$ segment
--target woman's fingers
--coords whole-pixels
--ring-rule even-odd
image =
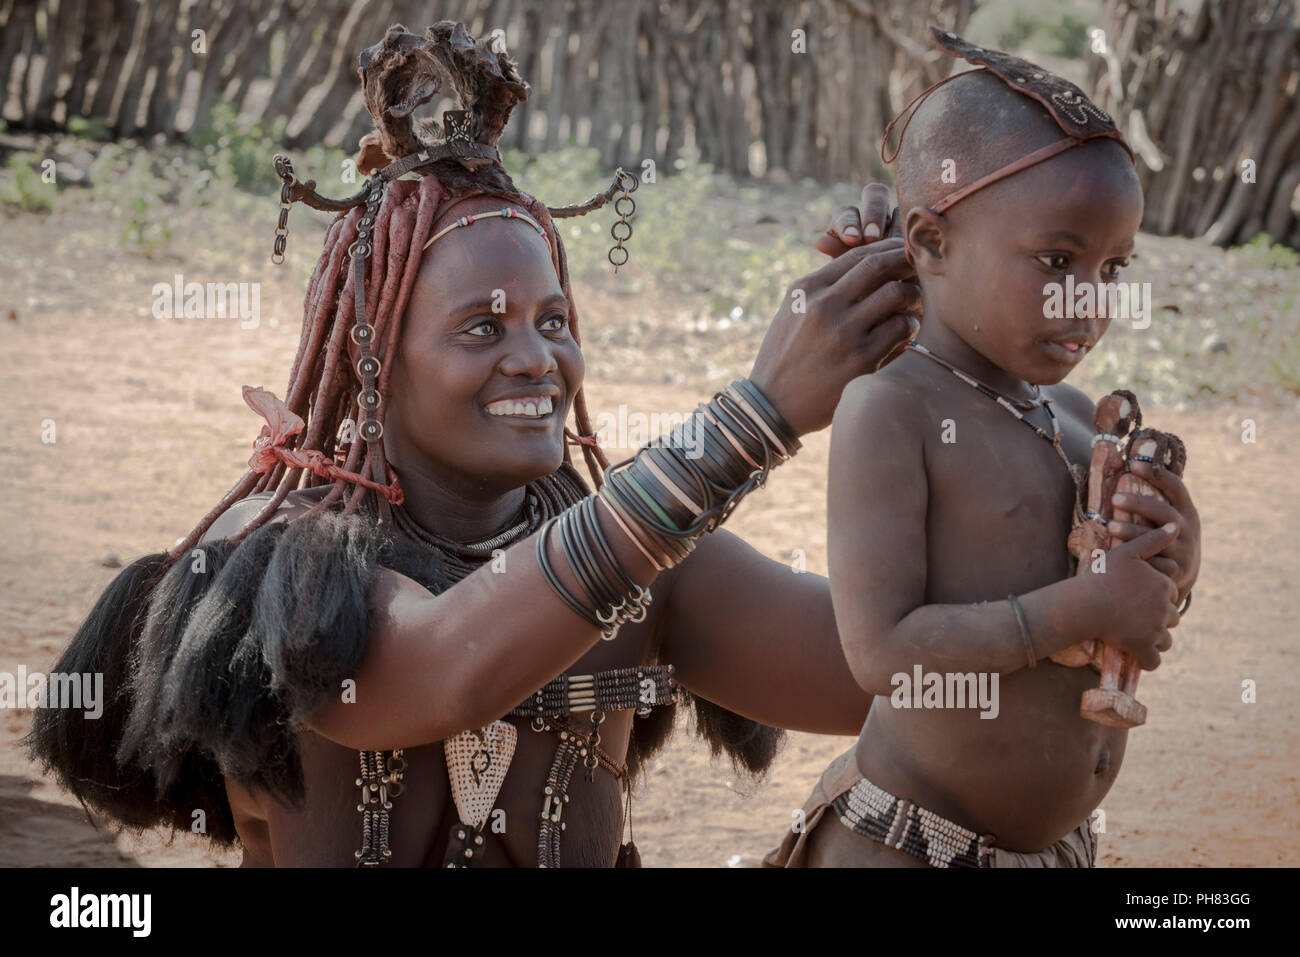
[[[896,279],[885,282],[868,295],[859,303],[853,304],[849,313],[850,321],[861,324],[864,331],[896,313],[914,315],[921,296],[919,288],[913,283]]]
[[[886,231],[886,237],[903,239],[902,222],[900,210],[897,206],[892,209],[889,215],[888,227]]]
[[[879,183],[869,183],[863,189],[861,196],[860,224],[863,238],[868,241],[876,240],[885,236],[891,207],[888,187]]]
[[[842,257],[817,272],[813,276],[824,276],[831,280],[826,293],[832,305],[845,308],[873,294],[891,280],[901,280],[909,271],[904,249],[897,240],[886,240],[864,248],[860,257]],[[829,266],[842,266],[841,269],[830,271]]]
[[[888,188],[881,183],[870,183],[862,189],[860,206],[846,205],[838,207],[832,218],[831,224],[826,233],[815,240],[813,248],[836,259],[850,249],[882,239],[892,226],[889,193]],[[896,228],[892,235],[902,237]]]
[[[905,313],[895,313],[870,327],[865,334],[863,352],[867,367],[875,371],[879,371],[899,356],[919,329],[919,322],[915,317]]]
[[[832,229],[835,235],[847,245],[858,245],[864,237],[864,232],[859,209],[851,205],[846,205],[839,208],[833,220]],[[867,237],[874,239],[880,237],[876,235]]]
[[[814,249],[835,259],[841,256],[850,249],[860,247],[864,242],[859,208],[851,205],[845,205],[838,208],[826,233],[818,237],[814,243]]]

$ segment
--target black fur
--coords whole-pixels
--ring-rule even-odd
[[[708,743],[712,756],[717,757],[724,753],[728,756],[736,773],[758,779],[766,774],[785,739],[785,731],[748,719],[679,687],[678,692],[678,705],[656,708],[648,716],[634,718],[633,739],[628,751],[627,764],[630,777],[635,782],[646,769],[653,756],[667,745],[672,736],[679,704],[694,707],[694,734]]]
[[[225,846],[237,839],[234,824],[216,767],[196,753],[184,756],[180,780],[171,788],[159,789],[153,774],[137,762],[117,758],[117,745],[124,733],[132,705],[130,675],[132,653],[140,638],[150,597],[167,568],[167,555],[160,553],[142,557],[123,569],[101,596],[51,671],[62,673],[102,673],[106,698],[100,718],[88,721],[80,711],[44,707],[36,712],[32,730],[23,741],[30,758],[55,777],[60,786],[75,796],[89,813],[92,809],[106,816],[120,829],[138,832],[163,825],[187,831],[194,822],[193,811],[204,810],[207,836]]]
[[[365,647],[369,588],[378,565],[399,571],[437,595],[451,585],[440,560],[421,545],[387,537],[370,516],[328,512],[292,522],[266,524],[237,544],[227,540],[204,543],[168,567],[164,554],[149,556],[129,565],[107,589],[54,669],[65,672],[103,671],[107,698],[102,719],[88,723],[76,712],[41,709],[29,739],[29,750],[85,805],[104,812],[124,828],[139,830],[163,825],[189,831],[195,810],[205,810],[208,836],[225,846],[238,840],[223,784],[224,776],[298,807],[306,790],[295,731],[358,669]],[[694,706],[696,731],[716,756],[726,751],[738,772],[761,776],[771,764],[784,733],[742,717],[682,690],[679,699]],[[636,719],[628,761],[634,779],[672,735],[676,706]]]

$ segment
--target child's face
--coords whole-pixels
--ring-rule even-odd
[[[474,490],[505,491],[554,472],[563,460],[565,419],[585,373],[582,355],[568,328],[570,311],[545,242],[526,222],[489,219],[453,231],[425,251],[404,319],[388,399],[400,467],[426,469],[443,480]],[[460,216],[515,205],[500,198],[481,197],[458,204],[436,220],[431,235]],[[513,402],[534,403],[534,414],[516,412]]]
[[[1002,369],[1027,382],[1048,386],[1064,379],[1105,333],[1113,317],[1106,316],[1104,294],[1095,318],[1048,318],[1049,284],[1060,284],[1063,299],[1071,291],[1066,278],[1073,276],[1075,302],[1084,283],[1098,284],[1122,281],[1120,270],[1127,265],[1143,213],[1143,198],[1132,164],[1118,144],[1094,141],[1067,151],[968,198],[949,212],[940,282],[927,282],[926,297],[935,294],[941,320],[973,348]]]

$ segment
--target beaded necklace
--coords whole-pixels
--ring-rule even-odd
[[[599,730],[607,710],[635,710],[644,716],[652,707],[675,704],[676,697],[672,666],[643,665],[586,675],[560,675],[510,712],[511,716],[533,718],[533,731],[556,733],[559,739],[555,759],[543,786],[543,809],[539,816],[538,863],[540,867],[559,867],[563,807],[567,804],[570,779],[580,759],[589,782],[598,766],[607,770],[626,788],[630,820],[630,793],[626,767],[611,758],[600,746]],[[446,741],[448,773],[460,819],[453,828],[445,866],[469,866],[478,856],[484,843],[484,826],[515,750],[515,727],[501,720],[488,727],[459,733]],[[401,505],[392,509],[395,527],[407,537],[437,551],[450,580],[457,583],[492,558],[491,552],[535,533],[540,525],[589,494],[570,469],[564,468],[527,486],[521,521],[491,538],[475,543],[456,543],[421,526]],[[402,748],[390,752],[360,751],[360,775],[354,783],[361,790],[362,848],[356,852],[357,866],[385,865],[392,857],[389,845],[391,799],[403,793],[406,762]],[[569,721],[571,715],[590,711],[590,727],[584,732]],[[470,777],[459,790],[454,785],[467,769]],[[638,857],[630,841],[619,853]]]
[[[1051,444],[1065,465],[1077,487],[1078,479],[1075,469],[1063,449],[1061,442],[1062,431],[1058,420],[1051,406],[1051,399],[1043,395],[1038,385],[1031,385],[1035,395],[1029,408],[1041,405],[1047,413],[1053,430],[1051,435],[1027,419],[1014,400],[1009,399],[935,354],[920,344],[913,342],[907,348],[931,359],[950,371],[959,379],[996,402],[1037,435]]]

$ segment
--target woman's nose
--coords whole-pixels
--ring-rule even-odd
[[[499,365],[500,371],[507,376],[527,376],[536,379],[557,370],[558,365],[554,355],[553,344],[538,331],[531,328],[527,331],[521,331],[508,338],[506,342],[507,349]]]

